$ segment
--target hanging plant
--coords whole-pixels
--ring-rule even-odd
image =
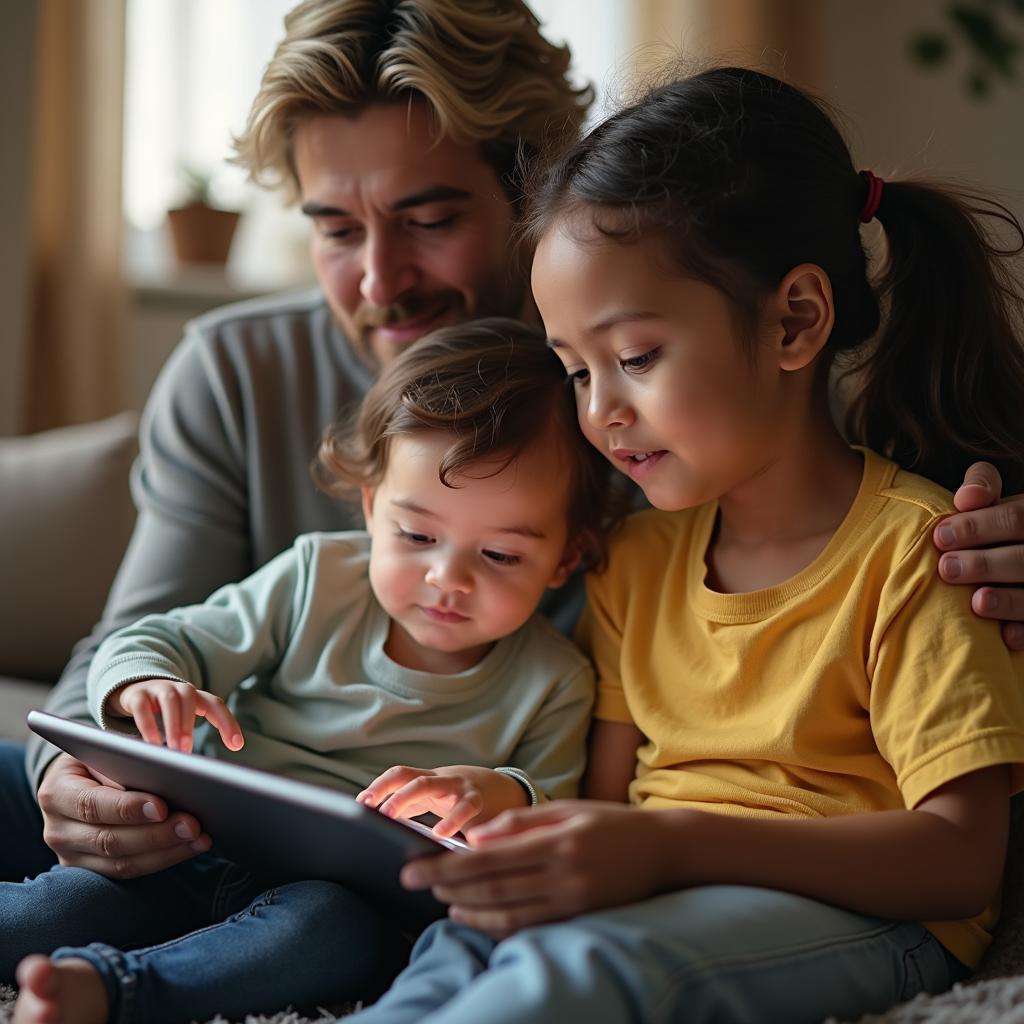
[[[948,65],[955,51],[966,50],[968,62],[964,85],[969,95],[978,100],[988,98],[998,81],[1005,83],[1015,81],[1022,50],[1021,32],[1024,28],[1024,0],[976,0],[972,3],[964,2],[950,4],[944,12],[948,27],[944,30],[920,31],[910,41],[911,55],[918,64],[928,69],[937,69]]]

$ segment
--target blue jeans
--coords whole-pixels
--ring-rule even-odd
[[[407,961],[408,945],[396,925],[356,894],[333,882],[303,881],[268,887],[268,881],[212,854],[203,854],[159,873],[127,881],[116,881],[86,869],[60,866],[24,883],[0,883],[0,980],[11,984],[16,963],[30,952],[87,959],[97,969],[108,991],[111,1021],[179,1024],[184,1020],[206,1020],[220,1012],[235,1020],[249,1013],[270,1013],[291,1005],[305,1007],[374,998]]]
[[[527,929],[501,942],[447,920],[430,925],[416,944],[409,966],[375,1005],[346,1020],[356,1024],[563,1024],[568,1021],[651,1024],[726,1022],[730,1024],[816,1024],[830,1015],[852,1020],[925,992],[943,991],[968,973],[922,925],[867,917],[790,894],[748,887],[712,886],[672,893],[641,903],[590,914],[569,921]]]
[[[25,748],[22,744],[0,740],[0,836],[4,837],[0,845],[0,881],[18,881],[35,876],[47,870],[57,862],[57,858],[42,840],[43,825],[42,818],[24,768]]]
[[[17,826],[7,833],[21,842],[21,853],[4,860],[11,877],[25,881],[0,881],[0,981],[12,984],[17,963],[31,952],[86,959],[97,968],[109,994],[111,1020],[177,1024],[185,1020],[207,1020],[219,1012],[237,1020],[249,1013],[270,1013],[291,1005],[306,1007],[374,998],[407,962],[409,946],[396,924],[360,897],[334,882],[304,881],[281,884],[208,853],[152,875],[121,882],[82,868],[52,865],[56,859],[41,841],[41,821],[18,755],[16,774],[10,749],[0,753],[0,822]],[[41,860],[43,869],[33,877],[26,877]]]

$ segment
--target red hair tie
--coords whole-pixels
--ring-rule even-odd
[[[884,182],[881,178],[875,175],[869,170],[861,170],[858,175],[866,181],[868,188],[866,198],[860,213],[859,218],[861,223],[869,223],[875,216],[880,204]]]

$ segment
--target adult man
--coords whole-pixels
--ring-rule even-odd
[[[277,178],[299,198],[312,223],[314,260],[320,291],[245,304],[209,315],[192,324],[153,392],[144,420],[140,460],[133,480],[140,517],[101,624],[78,648],[48,707],[58,713],[86,719],[84,680],[90,656],[104,634],[148,612],[201,600],[225,581],[240,578],[284,548],[301,532],[350,528],[355,520],[313,489],[306,470],[322,427],[365,392],[376,368],[432,328],[482,314],[526,312],[525,276],[509,254],[516,209],[509,176],[519,147],[534,149],[577,133],[590,93],[572,89],[565,78],[569,53],[546,42],[522,0],[309,0],[287,16],[285,39],[269,66],[238,148],[241,159],[256,177]],[[28,755],[30,786],[20,783],[14,842],[0,857],[0,877],[19,878],[47,869],[55,859],[123,879],[156,872],[209,847],[199,822],[147,794],[121,792],[99,782],[76,760],[33,742]],[[974,547],[1024,536],[1019,503],[946,522]],[[961,554],[959,582],[1014,579],[1014,548]],[[999,480],[981,468],[958,499],[979,508],[998,498]],[[1024,602],[1015,592],[998,591],[1004,604],[993,617],[1024,619]],[[40,842],[36,790],[48,847]],[[992,599],[984,590],[975,605]]]

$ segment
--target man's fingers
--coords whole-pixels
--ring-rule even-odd
[[[963,482],[954,495],[954,505],[961,513],[990,506],[1000,498],[1002,486],[1000,475],[994,466],[986,462],[978,462],[969,467],[965,474]]]
[[[44,812],[92,824],[123,825],[137,825],[163,820],[167,814],[166,802],[156,796],[142,792],[114,789],[97,782],[82,763],[67,757],[67,762],[58,773],[56,764],[48,773],[39,790],[39,804]]]
[[[992,507],[954,514],[942,520],[935,528],[933,535],[936,546],[943,551],[970,549],[996,544],[1024,542],[1024,496],[1014,496]]]
[[[1014,544],[996,548],[954,551],[945,553],[939,558],[939,574],[946,582],[958,584],[1024,584],[1024,544]],[[1018,618],[1022,616],[1010,616],[999,614],[992,617],[1005,618]],[[1012,594],[1006,600],[1011,601]]]
[[[134,855],[109,858],[85,854],[71,866],[87,868],[107,877],[124,879],[140,877],[160,871],[193,857],[209,848],[208,841],[197,840],[194,844],[178,843],[173,846]]]
[[[972,596],[972,609],[978,616],[1011,622],[1024,622],[1024,589],[981,587]]]
[[[60,833],[61,846],[70,858],[74,853],[84,857],[99,857],[105,859],[133,858],[139,855],[167,851],[199,842],[202,846],[202,832],[196,819],[190,815],[176,815],[163,822],[132,826],[98,824],[94,825],[71,821],[57,824],[54,830]]]
[[[1024,623],[1016,622],[1005,622],[1002,627],[1002,631],[1004,642],[1009,649],[1016,651],[1020,651],[1024,650]]]

